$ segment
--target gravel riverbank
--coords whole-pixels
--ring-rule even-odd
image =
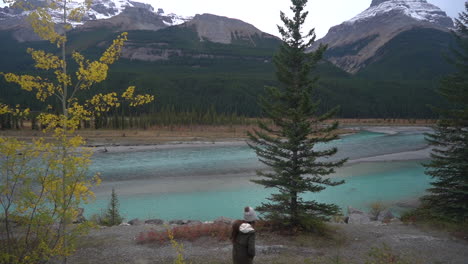
[[[386,246],[396,256],[401,256],[410,263],[419,264],[464,264],[468,263],[468,240],[457,239],[444,232],[421,230],[414,226],[397,221],[389,224],[376,223],[366,224],[329,224],[334,234],[329,238],[305,235],[297,237],[283,237],[275,234],[259,232],[257,236],[257,256],[254,263],[286,263],[290,264],[303,263],[307,259],[312,262],[305,263],[365,263],[372,248],[379,248],[379,252],[383,252]],[[112,264],[124,263],[129,264],[172,263],[176,254],[174,249],[168,244],[148,244],[140,245],[136,243],[135,238],[140,232],[146,232],[152,230],[164,230],[164,225],[152,225],[147,224],[138,226],[120,226],[95,229],[80,240],[78,252],[69,258],[68,264],[82,264],[89,263]],[[231,263],[231,244],[227,241],[219,241],[213,238],[202,238],[193,242],[183,241],[185,258],[190,263]],[[342,262],[330,262],[339,260]]]

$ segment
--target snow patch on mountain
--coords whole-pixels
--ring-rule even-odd
[[[163,9],[159,8],[157,11],[149,4],[128,0],[95,0],[91,5],[90,9],[87,10],[82,20],[83,21],[74,21],[70,20],[67,22],[74,26],[82,25],[87,21],[102,20],[111,18],[120,14],[127,8],[140,8],[145,9],[159,16],[163,16],[168,19],[164,19],[164,24],[168,26],[178,25],[189,21],[192,17],[183,17],[172,13],[165,16]],[[31,11],[24,11],[17,8],[5,7],[0,9],[0,21],[13,17],[26,17]],[[77,8],[84,7],[84,0],[78,0],[76,1],[67,1],[67,7],[69,10]],[[56,23],[62,23],[62,11],[58,10],[50,10],[52,15],[53,21]],[[46,5],[46,0],[27,0],[28,3],[37,7]]]
[[[400,12],[408,16],[420,21],[427,21],[432,23],[436,23],[438,21],[447,17],[446,13],[436,6],[429,3],[425,0],[389,0],[385,1],[377,1],[379,2],[374,1],[372,6],[358,15],[351,19],[345,22],[346,23],[352,24],[359,21],[364,21],[372,18],[378,16],[383,15],[390,12]]]
[[[171,14],[166,15],[172,19],[172,23],[169,25],[179,25],[189,21],[193,19],[193,17],[186,17],[177,15],[173,13],[169,13]]]

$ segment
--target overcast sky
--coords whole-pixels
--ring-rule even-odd
[[[196,14],[209,13],[239,19],[254,25],[261,30],[271,34],[278,35],[276,25],[281,23],[279,16],[280,10],[289,12],[290,0],[185,0],[136,0],[150,3],[156,8],[163,8],[166,13],[175,13],[179,15],[192,16]],[[368,8],[373,0],[309,0],[307,8],[310,12],[307,22],[307,26],[315,28],[318,37],[324,36],[332,26],[340,24],[344,21],[349,19]],[[429,0],[427,1],[439,7],[451,17],[458,17],[458,13],[464,10],[464,6],[465,0]]]
[[[188,0],[134,0],[137,1],[151,3],[154,9],[163,8],[166,13],[173,13],[185,16],[193,16],[197,14],[207,13],[239,19],[251,24],[263,31],[271,34],[278,35],[276,24],[281,24],[279,17],[280,10],[288,12],[291,0]],[[307,20],[306,29],[315,28],[318,38],[322,37],[328,32],[329,28],[353,17],[369,7],[372,0],[309,0],[307,7],[310,14]],[[458,17],[458,13],[464,10],[464,4],[466,0],[429,0],[427,1],[439,7],[451,17]],[[0,0],[0,6],[4,6],[3,1]]]

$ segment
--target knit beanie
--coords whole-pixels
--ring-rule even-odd
[[[245,207],[244,212],[244,220],[248,222],[252,222],[258,220],[256,213],[252,207]]]

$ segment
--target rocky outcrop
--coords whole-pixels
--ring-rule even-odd
[[[145,220],[145,222],[143,223],[147,224],[158,225],[162,225],[164,224],[164,220],[158,219],[148,219],[150,220]]]
[[[351,224],[366,224],[377,223],[374,221],[380,222],[384,222],[391,221],[395,219],[395,217],[391,211],[387,209],[380,211],[377,215],[373,215],[351,207],[348,207],[348,215],[345,221],[346,223]]]
[[[129,221],[128,220],[128,224],[133,225],[131,226],[135,226],[142,225],[144,222],[137,218],[136,218],[134,219],[133,219]]]
[[[371,220],[368,214],[363,212],[363,211],[358,210],[351,207],[348,207],[348,217],[346,223],[351,224],[366,224],[370,223]]]
[[[157,61],[165,61],[179,57],[184,57],[196,59],[217,59],[236,58],[236,55],[222,55],[210,54],[207,52],[203,53],[193,52],[185,52],[180,49],[176,49],[172,48],[165,43],[134,43],[129,40],[123,48],[121,57],[127,59],[131,60],[148,61],[152,62]],[[244,56],[243,59],[250,60],[260,60],[256,57],[252,57]]]
[[[220,217],[216,219],[215,218],[214,223],[230,224],[232,224],[234,221],[234,219],[224,217]]]
[[[168,60],[172,57],[177,56],[183,56],[182,51],[177,49],[171,49],[170,47],[166,47],[162,44],[153,43],[144,45],[144,44],[128,42],[124,47],[122,51],[122,58],[133,60],[150,61],[155,61]]]
[[[202,224],[202,222],[197,220],[173,220],[169,221],[169,224],[174,225],[197,225]]]
[[[196,15],[193,19],[186,23],[186,26],[194,26],[201,41],[208,40],[216,43],[231,44],[234,40],[239,40],[251,42],[252,45],[255,45],[255,36],[261,37],[274,38],[274,36],[264,33],[253,26],[240,20],[209,14],[203,14],[201,15]]]
[[[378,215],[376,220],[381,222],[388,221],[389,221],[395,218],[395,217],[391,211],[387,209],[382,211],[378,214]]]

